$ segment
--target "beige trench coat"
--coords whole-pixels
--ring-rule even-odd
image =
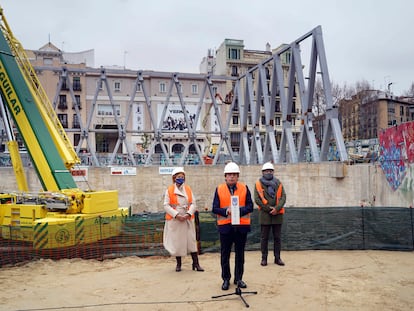
[[[187,194],[184,189],[184,184],[179,187],[175,184],[174,191],[177,195],[178,205],[175,210],[169,203],[170,201],[168,190],[166,190],[164,198],[164,204],[163,204],[165,212],[171,215],[173,219],[165,221],[163,236],[163,244],[165,248],[170,254],[172,256],[185,256],[190,253],[197,252],[197,246],[195,224],[194,218],[184,221],[176,220],[175,216],[179,213],[183,215],[187,213],[193,215],[196,211],[196,207],[194,193],[193,196],[193,201],[187,210],[188,202]]]

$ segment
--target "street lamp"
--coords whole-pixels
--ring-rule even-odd
[[[388,83],[387,87],[389,95],[390,93],[391,95],[390,87],[393,83],[394,82],[390,82],[391,83]]]

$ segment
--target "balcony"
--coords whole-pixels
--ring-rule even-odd
[[[61,110],[65,110],[69,108],[68,107],[66,102],[62,102],[58,104],[57,108]]]

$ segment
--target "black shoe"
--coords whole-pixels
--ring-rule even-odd
[[[262,259],[261,264],[260,262],[261,266],[267,266],[267,259]]]
[[[247,286],[245,282],[241,280],[237,281],[235,281],[235,284],[238,286],[236,287],[243,288],[247,288]]]
[[[230,285],[229,280],[224,280],[222,286],[222,290],[228,290]]]
[[[285,264],[280,258],[279,259],[275,259],[275,264],[279,265],[280,266],[284,266]]]
[[[198,264],[193,264],[192,266],[192,270],[195,270],[200,272],[204,272],[204,269],[197,263]]]

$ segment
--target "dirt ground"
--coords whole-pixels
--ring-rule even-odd
[[[412,310],[414,303],[414,252],[374,251],[290,251],[282,252],[282,258],[287,265],[282,268],[271,261],[267,267],[260,266],[260,252],[246,252],[244,280],[249,287],[240,291],[232,284],[228,291],[221,291],[220,262],[219,253],[208,253],[200,255],[200,263],[206,272],[191,271],[191,256],[183,258],[183,269],[180,273],[175,272],[175,259],[170,257],[128,257],[101,261],[76,259],[55,261],[47,260],[34,261],[21,266],[0,268],[0,310],[14,311],[21,310],[111,310],[240,310],[248,306],[252,310],[325,310],[329,311],[350,310]],[[231,264],[232,270],[234,266],[234,253],[232,253]]]

